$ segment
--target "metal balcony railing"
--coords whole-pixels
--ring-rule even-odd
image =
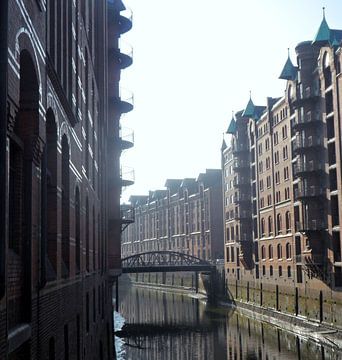
[[[233,150],[233,154],[235,153],[244,152],[248,150],[246,145],[244,144],[235,144],[235,147],[234,145],[232,152]]]
[[[296,230],[300,232],[315,231],[320,231],[326,229],[326,223],[324,220],[320,219],[310,219],[312,220],[308,220],[301,222],[296,222]]]
[[[319,112],[312,113],[311,111],[304,114],[300,112],[297,118],[298,119],[293,119],[291,122],[291,126],[294,128],[298,127],[302,127],[306,125],[310,125],[312,126],[321,122],[321,116]]]
[[[297,189],[295,189],[295,198],[297,199],[304,198],[317,197],[322,196],[325,194],[325,190],[322,186],[318,186],[315,185],[311,186],[306,186],[300,187]]]
[[[315,137],[311,136],[304,138],[300,136],[297,136],[293,144],[293,149],[294,151],[298,151],[308,149],[314,149],[317,147],[323,146],[323,139],[320,137]]]
[[[135,174],[134,169],[130,167],[122,166],[120,170],[120,175],[122,186],[129,186],[134,184],[135,178]]]
[[[120,130],[119,134],[121,142],[121,149],[128,149],[134,146],[134,133],[132,129],[125,127],[121,127]]]
[[[238,178],[233,180],[233,186],[237,188],[238,187],[250,185],[249,184],[247,180],[247,178],[241,177]]]
[[[250,217],[250,212],[246,211],[247,210],[243,210],[241,211],[235,211],[234,216],[235,219],[246,219]]]
[[[238,170],[247,168],[249,166],[249,162],[247,160],[243,159],[234,159],[233,164],[233,168],[235,171],[239,171]]]
[[[322,163],[318,160],[311,160],[306,162],[298,161],[294,166],[294,174],[297,176],[308,172],[312,172],[323,171],[324,169],[324,164]]]
[[[234,203],[238,204],[238,203],[247,201],[251,201],[251,197],[249,195],[245,194],[241,194],[243,193],[235,195],[233,199],[234,201]]]
[[[114,101],[117,108],[121,113],[126,113],[132,111],[134,106],[134,97],[133,93],[129,90],[121,87],[119,90],[119,97],[115,98]]]
[[[124,224],[129,224],[134,222],[135,220],[135,214],[134,207],[130,204],[121,204],[120,206],[121,222]]]
[[[296,262],[299,263],[316,265],[320,265],[324,264],[324,257],[321,255],[319,255],[313,254],[309,252],[307,253],[303,253],[299,255],[296,255]]]

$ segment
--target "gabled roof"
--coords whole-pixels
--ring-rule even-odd
[[[226,132],[228,134],[235,134],[236,130],[236,122],[234,118],[235,117],[233,117],[230,122],[230,123]]]
[[[280,79],[289,80],[295,80],[297,76],[297,69],[293,64],[290,58],[290,56],[288,56],[288,58],[279,77]]]

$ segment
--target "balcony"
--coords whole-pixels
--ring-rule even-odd
[[[309,86],[304,88],[301,86],[300,90],[297,94],[299,95],[294,103],[295,106],[298,107],[302,106],[304,103],[317,100],[319,99],[320,93],[318,87]]]
[[[115,32],[118,35],[128,32],[132,27],[133,17],[133,13],[131,9],[125,7],[123,8],[117,8],[115,5],[113,0],[109,0],[108,3],[108,7],[109,15],[108,20],[110,25],[111,24],[114,26]]]
[[[235,204],[239,204],[245,202],[251,202],[251,197],[249,195],[240,193],[240,194],[235,195],[233,199]]]
[[[249,186],[250,184],[247,180],[249,179],[242,177],[237,178],[239,179],[235,179],[233,180],[233,184],[234,188],[239,188]]]
[[[296,255],[296,261],[297,263],[301,263],[307,265],[307,264],[314,265],[323,265],[324,263],[324,257],[321,255],[317,255],[313,254],[310,251],[306,252],[302,253],[304,254]]]
[[[114,104],[116,109],[121,113],[127,113],[133,110],[134,104],[134,96],[132,92],[126,89],[122,88],[120,88],[119,95],[119,97],[115,97],[114,100]]]
[[[319,148],[323,146],[323,140],[322,138],[317,136],[317,137],[310,136],[305,138],[301,137],[296,137],[296,138],[293,144],[293,148],[294,152],[299,153],[304,152],[307,150],[313,150],[317,151],[318,149]]]
[[[125,42],[120,39],[119,48],[113,49],[110,51],[110,55],[115,61],[118,66],[122,69],[129,67],[133,62],[133,50],[132,46]]]
[[[134,223],[135,219],[135,212],[133,206],[129,204],[121,204],[120,207],[121,223],[124,224],[129,224]]]
[[[233,164],[233,170],[237,172],[239,171],[243,171],[249,168],[249,162],[247,160],[243,159],[234,159]]]
[[[321,124],[321,117],[319,113],[312,114],[312,112],[308,112],[305,114],[299,114],[298,118],[296,119],[291,120],[291,126],[294,130],[298,129],[299,130],[306,127],[311,127],[318,124]]]
[[[120,135],[120,146],[122,150],[125,150],[133,147],[134,145],[134,134],[133,130],[125,127],[121,127],[120,130],[119,137]]]
[[[324,164],[323,164],[318,160],[311,160],[307,162],[298,161],[294,166],[294,175],[297,176],[304,176],[312,173],[323,172],[324,170]]]
[[[234,155],[241,154],[239,153],[247,152],[248,150],[245,144],[235,144],[235,145],[232,151]]]
[[[296,230],[303,233],[315,231],[320,231],[325,230],[327,226],[325,221],[321,219],[311,219],[313,220],[309,220],[301,222],[296,222]]]
[[[243,210],[241,211],[235,211],[234,215],[234,219],[237,220],[243,220],[251,218],[251,215],[249,211]]]
[[[135,176],[134,169],[130,167],[126,167],[122,166],[120,170],[120,175],[121,183],[122,187],[133,185],[135,180]]]
[[[295,197],[297,200],[301,200],[315,198],[320,197],[325,195],[325,190],[322,186],[312,185],[314,186],[301,187],[297,189],[295,189]]]

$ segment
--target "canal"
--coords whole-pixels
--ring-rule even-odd
[[[215,308],[207,306],[204,301],[187,294],[174,293],[134,286],[123,288],[120,294],[120,315],[116,314],[116,324],[123,324],[122,330],[117,333],[116,346],[119,353],[118,360],[213,360],[296,359],[303,360],[342,359],[342,352],[319,344],[265,323],[258,322],[243,315],[231,308]]]

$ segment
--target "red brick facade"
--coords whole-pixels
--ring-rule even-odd
[[[224,174],[225,222],[225,266],[227,280],[232,296],[238,300],[249,301],[280,310],[342,326],[341,309],[342,270],[340,225],[342,221],[341,178],[341,61],[341,31],[328,29],[331,39],[317,38],[313,41],[302,42],[296,46],[297,66],[293,66],[289,58],[280,77],[287,80],[285,96],[277,99],[269,98],[265,107],[257,107],[250,101],[245,110],[237,113],[228,130],[231,136],[229,147],[224,144],[222,155],[222,165]]]
[[[67,0],[4,1],[3,10],[8,6],[8,26],[3,28],[2,39],[7,38],[4,48],[7,54],[7,86],[1,94],[7,103],[6,118],[0,117],[6,139],[6,149],[2,148],[1,158],[5,162],[0,165],[5,171],[0,180],[1,194],[5,210],[0,213],[3,227],[1,255],[5,262],[1,268],[0,315],[0,358],[21,359],[113,359],[112,287],[120,273],[120,241],[121,227],[120,198],[122,182],[119,162],[122,149],[126,146],[120,132],[120,115],[133,109],[131,99],[123,99],[119,89],[120,71],[132,63],[131,55],[119,50],[119,36],[131,28],[130,14],[120,0],[104,1]]]

